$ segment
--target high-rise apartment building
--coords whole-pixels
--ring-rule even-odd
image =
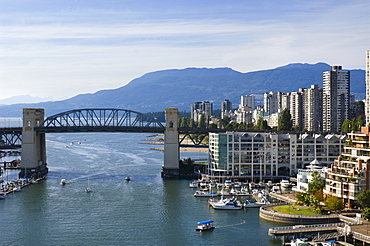
[[[241,96],[240,106],[246,106],[250,108],[250,110],[254,110],[255,108],[255,96],[253,95],[244,95],[246,96]]]
[[[194,119],[195,121],[199,121],[201,115],[203,114],[208,117],[212,115],[213,111],[213,103],[212,103],[208,101],[203,101],[205,102],[195,102],[195,103],[191,105],[191,119]]]
[[[303,89],[303,129],[305,129],[309,131],[313,131],[317,132],[322,130],[322,106],[323,94],[323,90],[319,88],[317,84],[315,85],[311,85],[311,88],[305,89]]]
[[[370,50],[369,50],[367,51],[366,52],[366,65],[365,69],[366,73],[365,72],[366,84],[366,91],[365,108],[366,126],[369,126],[370,122]]]
[[[265,93],[264,96],[264,111],[268,113],[268,114],[272,114],[280,112],[283,110],[282,105],[282,97],[283,93],[281,92],[271,92],[269,93]]]
[[[303,92],[302,94],[303,89],[299,89],[299,91],[297,92],[293,92],[289,93],[290,100],[290,108],[288,108],[290,112],[292,123],[292,124],[294,127],[298,127],[298,130],[302,130],[303,128]]]
[[[232,102],[227,99],[225,99],[221,104],[221,118],[223,118],[225,116],[229,116],[230,112],[231,114],[232,108]]]
[[[341,131],[341,128],[344,121],[349,118],[350,108],[350,71],[342,71],[342,66],[332,66],[331,71],[327,71],[323,73],[323,130],[330,132],[337,132]]]

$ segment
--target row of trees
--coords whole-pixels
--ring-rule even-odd
[[[294,126],[292,121],[290,112],[288,109],[284,109],[278,121],[278,126],[274,128],[269,127],[266,120],[264,120],[261,116],[254,125],[252,122],[247,123],[243,122],[242,123],[232,122],[228,116],[223,116],[225,117],[219,119],[217,124],[215,123],[210,123],[210,116],[202,114],[198,122],[190,118],[190,112],[180,111],[179,114],[180,119],[179,122],[179,127],[202,128],[214,129],[220,127],[220,128],[229,129],[264,130],[272,130],[286,131],[299,130],[298,126]],[[346,119],[342,125],[342,132],[359,131],[361,126],[365,125],[364,117],[360,114],[357,118],[350,119]],[[156,117],[161,121],[165,121],[164,116],[164,112],[153,112],[148,114]],[[359,110],[363,108],[363,104],[357,102]]]
[[[244,122],[240,123],[234,122],[227,116],[222,117],[224,118],[218,120],[218,124],[214,123],[210,123],[208,115],[202,114],[198,122],[193,120],[194,119],[189,119],[185,117],[180,117],[179,122],[179,127],[200,128],[204,128],[213,129],[218,127],[226,129],[239,129],[262,130],[268,130],[273,129],[267,125],[267,121],[262,119],[262,117],[257,120],[256,125],[251,122],[247,123]],[[285,131],[293,130],[291,117],[289,109],[284,109],[280,118],[279,117],[278,125],[274,130],[287,130]]]

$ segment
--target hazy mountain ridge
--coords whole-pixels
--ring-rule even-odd
[[[330,70],[330,65],[324,63],[310,64],[294,63],[273,69],[242,73],[229,68],[196,68],[174,69],[151,72],[133,80],[126,85],[116,89],[102,90],[92,94],[81,94],[66,100],[55,102],[48,102],[33,104],[21,104],[0,106],[0,116],[21,116],[23,107],[38,107],[45,108],[45,114],[48,116],[68,110],[84,108],[118,108],[135,110],[143,113],[157,111],[162,111],[166,108],[173,107],[188,111],[190,110],[190,105],[195,102],[208,100],[214,102],[214,108],[219,108],[222,101],[229,98],[235,108],[240,103],[240,96],[250,94],[260,94],[259,99],[263,93],[271,91],[292,92],[296,91],[300,88],[308,88],[313,84],[318,84],[322,89],[322,72]],[[356,94],[356,100],[365,99],[365,70],[351,70],[351,93]]]

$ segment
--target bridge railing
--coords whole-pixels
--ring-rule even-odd
[[[269,234],[275,234],[281,232],[286,232],[305,231],[313,231],[316,229],[323,230],[336,229],[339,227],[341,228],[345,226],[345,223],[331,223],[327,224],[323,224],[303,225],[288,226],[282,227],[273,227],[269,229]]]

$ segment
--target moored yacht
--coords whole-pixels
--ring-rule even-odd
[[[206,190],[198,190],[200,191],[196,191],[194,194],[194,196],[199,197],[211,197],[218,196],[219,194],[218,192]]]
[[[290,180],[281,180],[280,184],[281,186],[282,187],[287,188],[291,186],[290,182],[288,181]]]
[[[197,181],[193,181],[189,184],[189,188],[198,188],[198,182]]]
[[[242,209],[242,205],[234,198],[228,199],[229,198],[224,199],[223,197],[218,201],[216,201],[210,202],[210,207],[211,205],[214,209],[227,210],[235,210]]]

